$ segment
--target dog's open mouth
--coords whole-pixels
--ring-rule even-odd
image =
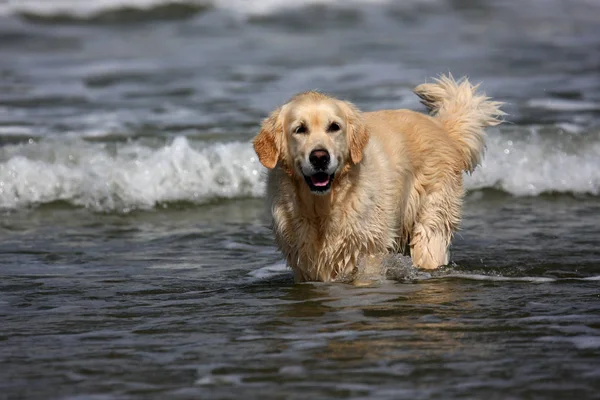
[[[305,179],[310,188],[314,192],[325,192],[330,189],[332,181],[333,181],[334,175],[330,175],[324,172],[318,172],[310,176],[305,176]]]

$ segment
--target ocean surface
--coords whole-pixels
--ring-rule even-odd
[[[186,0],[0,0],[0,399],[8,399],[482,399],[599,399],[600,394],[600,3],[592,0],[421,0],[389,1]],[[505,103],[506,123],[490,130],[484,164],[465,179],[467,191],[462,228],[452,244],[452,264],[430,274],[415,270],[405,257],[390,256],[375,284],[365,287],[340,284],[295,284],[274,245],[263,207],[264,173],[249,143],[267,113],[297,92],[317,88],[355,103],[360,109],[405,108],[424,110],[410,90],[418,84],[444,73],[470,76],[490,96]]]

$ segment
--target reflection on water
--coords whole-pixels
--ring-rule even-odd
[[[331,285],[313,284],[296,285],[288,290],[283,299],[292,301],[277,313],[277,322],[283,327],[273,327],[273,335],[281,334],[282,330],[296,342],[310,342],[315,356],[336,361],[343,361],[368,359],[384,361],[420,357],[425,353],[440,357],[465,345],[462,341],[465,329],[462,318],[474,312],[473,304],[466,299],[460,285],[441,285],[431,282],[412,284],[398,284],[389,281],[374,287],[361,288],[340,284]],[[320,347],[314,344],[321,339]]]

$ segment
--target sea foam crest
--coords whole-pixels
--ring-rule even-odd
[[[0,209],[15,209],[57,201],[104,211],[114,210],[147,209],[163,203],[178,202],[205,203],[221,198],[261,197],[264,193],[264,169],[259,163],[250,143],[246,142],[216,143],[197,142],[191,143],[184,137],[178,137],[162,147],[149,147],[136,142],[98,144],[78,139],[70,142],[54,140],[0,148]],[[533,196],[549,192],[600,195],[600,141],[592,140],[569,147],[541,135],[531,135],[525,140],[514,140],[500,134],[490,134],[487,153],[483,164],[470,176],[465,176],[465,187],[469,190],[493,188],[519,196]]]
[[[219,143],[193,148],[185,137],[178,137],[166,146],[156,149],[138,144],[114,145],[99,145],[78,141],[70,145],[52,142],[2,148],[2,155],[7,161],[0,163],[0,208],[12,209],[56,201],[64,201],[77,206],[83,206],[98,210],[128,210],[134,208],[150,208],[160,203],[183,201],[202,203],[218,198],[258,197],[263,193],[262,169],[249,143]]]
[[[581,136],[566,134],[562,137],[539,134],[535,128],[528,132],[522,132],[522,138],[514,139],[498,134],[488,134],[487,151],[481,166],[470,176],[465,176],[465,186],[467,190],[494,188],[519,196],[534,196],[544,193],[570,193],[600,195],[600,142],[597,135],[590,133]]]

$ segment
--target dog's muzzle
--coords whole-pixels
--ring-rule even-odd
[[[323,194],[330,189],[335,174],[329,172],[331,165],[331,158],[329,153],[327,150],[317,149],[311,152],[309,156],[309,161],[311,169],[310,174],[304,174],[304,178],[312,192]]]

